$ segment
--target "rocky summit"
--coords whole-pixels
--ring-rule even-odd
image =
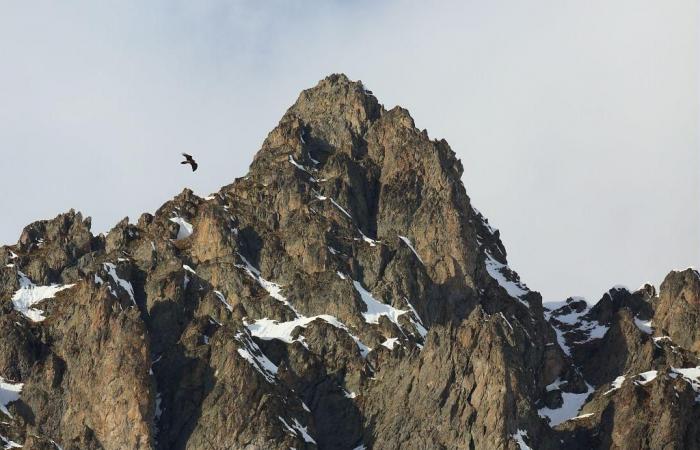
[[[6,449],[432,449],[700,449],[700,274],[692,269],[670,273],[658,290],[648,284],[635,291],[615,286],[593,306],[578,297],[548,305],[509,268],[500,235],[472,205],[461,181],[463,167],[445,140],[431,140],[402,107],[386,110],[363,84],[333,74],[302,94],[264,141],[247,174],[205,199],[186,189],[152,214],[145,213],[134,223],[126,217],[105,234],[93,235],[89,219],[73,211],[26,226],[16,244],[0,248],[0,444]]]

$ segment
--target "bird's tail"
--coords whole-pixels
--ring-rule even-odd
[[[188,161],[182,161],[181,164],[188,164]]]

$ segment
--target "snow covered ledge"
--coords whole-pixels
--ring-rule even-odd
[[[45,320],[44,312],[34,306],[44,300],[54,298],[57,293],[70,288],[74,286],[74,284],[63,285],[37,286],[23,273],[18,270],[18,275],[20,278],[20,288],[14,294],[12,298],[13,308],[35,323]]]

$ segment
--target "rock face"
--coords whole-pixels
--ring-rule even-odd
[[[676,343],[697,353],[700,349],[700,279],[697,275],[698,272],[691,269],[679,272],[671,272],[662,283],[660,296],[656,301],[656,306],[658,321],[658,327],[665,331]]]
[[[17,244],[0,248],[0,445],[42,449],[409,449],[700,448],[699,421],[700,370],[697,366],[700,277],[696,271],[671,272],[657,295],[650,285],[636,292],[612,288],[594,308],[577,298],[544,308],[539,294],[527,288],[508,266],[500,236],[472,205],[461,182],[462,165],[445,141],[431,140],[402,108],[386,110],[362,84],[333,74],[299,96],[256,155],[247,175],[204,199],[187,190],[134,224],[125,218],[105,235],[92,235],[89,221],[74,211],[26,226]]]

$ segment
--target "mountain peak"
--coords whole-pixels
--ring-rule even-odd
[[[0,250],[0,415],[0,442],[22,442],[26,448],[114,449],[225,448],[305,449],[324,448],[600,448],[661,448],[699,448],[694,426],[700,418],[695,402],[700,383],[696,354],[700,348],[700,275],[694,271],[672,273],[662,285],[658,299],[653,289],[610,291],[595,308],[575,299],[545,314],[539,294],[529,289],[508,265],[499,234],[472,205],[461,180],[462,165],[445,140],[430,140],[401,106],[386,110],[362,83],[334,73],[303,92],[264,141],[246,176],[203,199],[186,189],[151,214],[144,213],[134,225],[126,217],[105,235],[92,236],[89,221],[73,211],[26,227],[17,245]],[[674,417],[672,436],[659,432],[656,417]]]
[[[327,121],[330,127],[338,127],[346,129],[354,135],[361,135],[368,129],[370,125],[380,117],[384,110],[372,93],[366,89],[361,81],[351,81],[345,74],[333,74],[321,80],[316,86],[302,91],[294,105],[289,109],[288,114],[292,115],[309,124],[315,124],[320,120]]]

